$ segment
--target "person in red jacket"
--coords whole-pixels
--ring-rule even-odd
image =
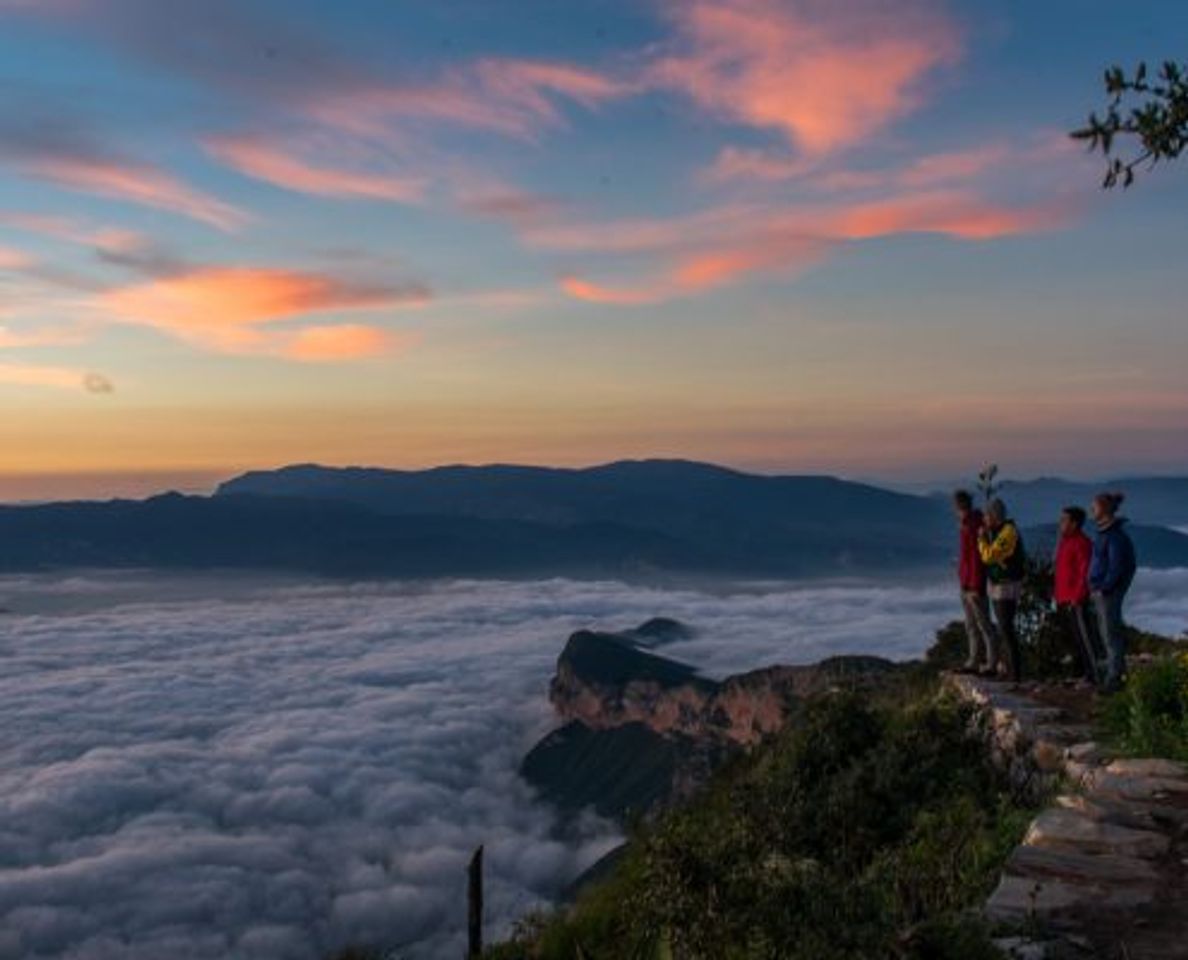
[[[1087,513],[1078,506],[1064,508],[1059,521],[1059,539],[1056,551],[1054,569],[1054,599],[1072,642],[1073,651],[1087,681],[1095,686],[1101,682],[1100,665],[1105,655],[1099,644],[1089,610],[1090,591],[1089,572],[1093,549],[1092,541],[1082,532]]]
[[[958,576],[968,644],[968,656],[961,670],[971,673],[996,674],[998,669],[997,640],[996,633],[990,619],[990,611],[986,586],[987,576],[978,545],[978,536],[983,523],[983,514],[974,507],[972,495],[966,490],[957,490],[952,497],[959,528],[959,549]]]

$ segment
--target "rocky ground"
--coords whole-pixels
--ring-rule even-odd
[[[1051,799],[1007,862],[1000,883],[984,907],[989,920],[1018,934],[1000,941],[1009,956],[1032,958],[1095,957],[1123,960],[1166,960],[1188,955],[1188,767],[1166,760],[1116,758],[1092,739],[1091,696],[1056,687],[1025,687],[956,675],[949,680],[964,696],[985,706],[991,750],[1020,788]]]

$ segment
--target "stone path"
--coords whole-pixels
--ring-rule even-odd
[[[1023,687],[954,674],[948,681],[964,696],[987,709],[990,744],[996,761],[1008,772],[1016,787],[1039,797],[1055,795],[1008,860],[1000,882],[984,908],[991,922],[1027,934],[999,942],[1009,957],[1117,957],[1121,960],[1164,960],[1188,957],[1188,769],[1184,765],[1161,759],[1115,759],[1090,739],[1090,727],[1069,721],[1066,712]]]

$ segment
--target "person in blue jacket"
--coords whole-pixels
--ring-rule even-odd
[[[1106,692],[1115,692],[1121,687],[1126,670],[1126,638],[1122,613],[1124,600],[1134,578],[1137,565],[1134,545],[1124,528],[1127,521],[1117,514],[1125,496],[1120,493],[1100,493],[1092,501],[1092,513],[1097,529],[1089,572],[1089,584],[1101,636],[1107,650],[1107,669],[1103,687]]]

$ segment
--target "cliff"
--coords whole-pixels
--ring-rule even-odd
[[[628,634],[579,631],[571,636],[558,661],[557,670],[550,686],[550,699],[562,721],[576,721],[593,730],[607,730],[637,723],[660,735],[720,740],[748,746],[783,728],[797,702],[842,684],[869,683],[895,669],[894,664],[876,657],[839,657],[804,666],[772,666],[714,681],[700,676],[692,667],[647,651]]]
[[[802,700],[834,688],[874,685],[898,668],[892,663],[875,657],[836,657],[808,666],[773,666],[717,680],[701,676],[692,666],[653,652],[658,645],[676,643],[692,634],[688,627],[671,620],[655,619],[633,630],[618,632],[577,631],[569,638],[558,660],[548,694],[562,726],[539,742],[524,760],[520,772],[544,798],[571,812],[590,806],[604,816],[621,819],[633,813],[644,813],[688,796],[728,757],[752,746],[789,724]]]

